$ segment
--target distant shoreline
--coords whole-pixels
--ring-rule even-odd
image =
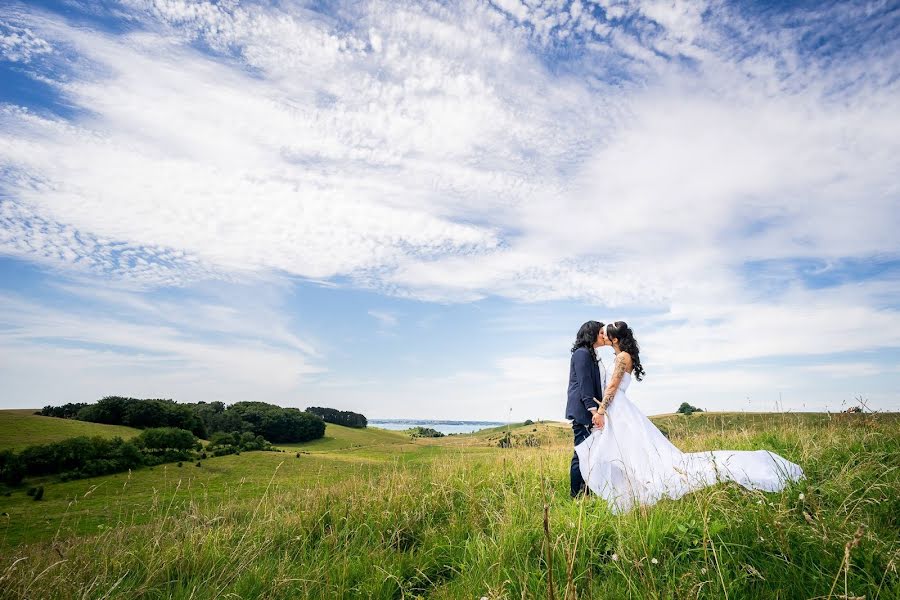
[[[494,421],[457,420],[400,419],[368,419],[368,426],[400,431],[417,427],[424,427],[434,429],[444,434],[459,433],[471,433],[479,430],[507,425],[509,423]]]

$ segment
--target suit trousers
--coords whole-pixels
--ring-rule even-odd
[[[577,453],[573,451],[573,455],[570,468],[570,475],[571,497],[574,498],[582,494],[589,493],[584,480],[581,474]],[[583,424],[573,421],[572,425],[574,436],[574,445],[576,446],[591,435],[591,426]]]

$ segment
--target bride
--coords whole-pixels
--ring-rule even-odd
[[[645,373],[640,361],[639,348],[632,331],[625,322],[617,321],[605,326],[601,333],[606,344],[612,345],[616,355],[612,374],[599,405],[599,426],[575,448],[583,478],[590,490],[607,501],[614,512],[624,512],[637,505],[650,505],[664,497],[675,498],[721,481],[733,481],[751,490],[780,491],[788,481],[803,478],[802,468],[767,450],[747,451],[714,451],[684,453],[674,446],[628,398],[626,392],[633,378],[640,381]]]

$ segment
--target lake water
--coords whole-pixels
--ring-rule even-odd
[[[375,419],[367,421],[369,426],[392,430],[406,430],[417,426],[431,428],[445,434],[456,433],[470,433],[482,429],[500,426],[506,424],[501,422],[479,421],[424,420],[384,419]]]

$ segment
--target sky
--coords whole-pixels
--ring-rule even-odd
[[[96,401],[106,395],[171,398],[182,402],[259,400],[286,406],[328,406],[380,418],[519,420],[564,418],[571,343],[584,320],[627,320],[636,334],[646,375],[628,394],[648,415],[672,411],[685,401],[708,410],[837,411],[862,401],[874,410],[900,410],[900,7],[894,2],[757,2],[621,0],[368,1],[6,0],[0,4],[0,408]]]

